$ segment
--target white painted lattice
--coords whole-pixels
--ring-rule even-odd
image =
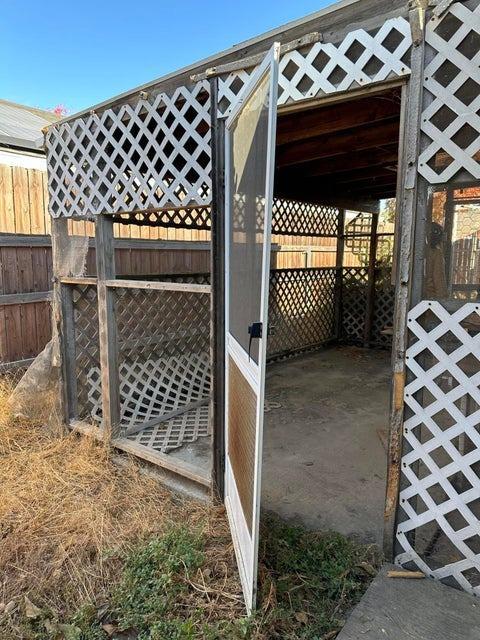
[[[162,92],[151,100],[140,98],[135,105],[126,104],[68,122],[50,128],[46,138],[48,156],[50,212],[52,217],[126,212],[153,208],[180,207],[192,204],[205,205],[211,202],[210,98],[208,81],[195,84],[193,89],[178,87],[171,96]]]
[[[209,411],[208,404],[188,411],[167,421],[145,429],[135,434],[127,436],[127,438],[147,448],[166,453],[186,444],[194,442],[200,437],[205,437],[209,435]]]
[[[393,77],[402,77],[410,73],[408,54],[411,44],[411,33],[408,21],[401,17],[388,20],[376,31],[370,32],[360,29],[348,33],[341,43],[316,43],[303,50],[294,50],[287,53],[280,59],[278,105],[314,98],[386,80]],[[219,80],[219,116],[227,116],[254,69],[234,72]]]
[[[145,423],[151,420],[159,419],[179,409],[209,397],[210,383],[210,365],[208,352],[184,354],[176,356],[145,359],[141,357],[121,362],[119,367],[120,389],[120,406],[121,426],[125,429]],[[100,423],[102,419],[102,405],[100,379],[100,368],[92,367],[87,373],[88,396],[90,407],[90,415],[95,421]]]
[[[399,521],[397,527],[397,539],[399,547],[396,562],[404,566],[416,566],[426,574],[461,587],[470,592],[480,595],[480,376],[480,304],[467,303],[455,312],[449,312],[437,301],[422,301],[409,313],[408,320],[411,342],[406,355],[406,362],[409,373],[405,390],[406,419],[404,423],[404,451],[401,464],[403,477],[399,500]]]
[[[427,136],[428,144],[419,157],[419,173],[432,184],[446,182],[463,170],[475,178],[480,178],[480,166],[479,162],[480,140],[480,3],[472,10],[460,2],[455,2],[441,18],[433,16],[426,27],[427,54],[433,58],[425,67],[423,83],[425,104],[421,121],[421,130]]]

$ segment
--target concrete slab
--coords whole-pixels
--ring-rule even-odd
[[[381,544],[386,476],[386,452],[384,446],[387,438],[390,384],[390,357],[388,352],[347,347],[332,347],[316,353],[273,364],[268,368],[266,388],[267,408],[264,435],[264,451],[262,507],[274,511],[284,518],[297,520],[311,529],[335,530],[364,542]]]
[[[337,637],[338,640],[480,640],[480,603],[479,599],[430,579],[417,580],[387,578],[388,569],[399,568],[392,565],[385,565],[370,586],[360,602],[353,610],[344,627]]]

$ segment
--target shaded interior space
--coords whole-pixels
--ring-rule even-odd
[[[285,519],[297,521],[312,529],[336,531],[364,542],[381,544],[386,476],[386,452],[389,394],[390,366],[389,353],[384,350],[368,350],[350,346],[326,348],[320,352],[272,364],[267,372],[264,443],[263,487],[262,504],[264,508],[275,512]]]
[[[307,203],[292,219],[278,217],[274,207],[273,220],[274,243],[305,242],[316,246],[317,259],[307,267],[272,265],[270,289],[268,361],[266,385],[262,495],[262,508],[315,530],[333,530],[366,543],[382,544],[387,457],[391,364],[390,360],[395,294],[392,273],[395,232],[395,210],[401,101],[400,90],[396,89],[295,112],[278,113],[275,197]]]

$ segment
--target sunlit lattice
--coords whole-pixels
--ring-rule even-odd
[[[279,71],[279,105],[299,101],[367,85],[394,77],[402,77],[410,73],[408,54],[411,44],[411,36],[409,22],[401,17],[388,20],[377,30],[368,32],[362,29],[352,31],[338,44],[318,42],[301,50],[290,51],[281,57]],[[227,115],[236,101],[253,70],[242,70],[231,73],[219,80],[219,115]]]
[[[432,184],[447,182],[462,170],[476,178],[480,178],[479,154],[480,150],[480,61],[480,3],[472,10],[460,2],[454,2],[440,18],[433,16],[426,25],[426,41],[430,62],[425,66],[423,83],[424,89],[424,108],[421,120],[421,129],[429,143],[419,157],[419,172]]]
[[[437,301],[422,301],[407,315],[411,343],[405,356],[410,376],[405,392],[406,418],[404,425],[404,451],[401,464],[403,478],[399,501],[399,521],[397,531],[398,551],[396,562],[405,566],[418,568],[427,574],[480,595],[480,538],[479,534],[480,492],[480,306],[469,302],[454,312],[449,312]]]
[[[53,217],[139,211],[151,208],[180,207],[192,204],[205,205],[210,203],[211,195],[210,103],[208,82],[198,83],[191,89],[179,87],[170,95],[161,92],[151,100],[142,97],[133,105],[125,104],[64,123],[50,127],[46,137],[48,160],[50,212]]]

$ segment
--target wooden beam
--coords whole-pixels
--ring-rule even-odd
[[[394,117],[399,117],[400,105],[398,93],[393,94],[364,98],[360,100],[350,101],[298,113],[289,113],[279,117],[277,127],[277,146],[312,138],[318,136],[336,133],[359,126],[390,119]]]
[[[368,273],[365,316],[364,333],[364,337],[363,344],[367,349],[370,345],[374,315],[375,293],[375,280],[376,272],[375,268],[378,236],[377,237],[378,223],[378,215],[373,215],[372,220],[370,234],[369,254]]]
[[[209,67],[202,73],[190,75],[190,78],[193,82],[197,82],[212,78],[219,75],[228,74],[237,71],[254,67],[260,64],[267,54],[268,48],[257,54],[217,66]],[[315,31],[300,37],[296,39],[281,45],[280,50],[280,55],[284,55],[289,52],[315,43],[323,41],[322,35]]]
[[[345,210],[340,208],[338,218],[338,232],[336,252],[336,262],[335,285],[334,295],[336,338],[338,340],[342,339],[342,330],[343,322],[342,318],[343,314],[343,283],[342,270],[344,258],[344,253],[345,237],[344,233],[345,229]]]
[[[71,329],[71,301],[59,279],[66,274],[63,259],[68,247],[68,229],[67,220],[59,218],[51,220],[52,261],[52,265],[54,278],[53,283],[52,314],[53,365],[59,368],[60,372],[59,378],[60,390],[59,398],[60,402],[60,409],[64,425],[66,427],[75,408],[72,404],[72,400],[75,396],[75,386],[76,382],[72,367],[72,361],[75,357],[75,341],[74,336],[70,335]]]
[[[411,54],[411,78],[407,88],[403,91],[404,116],[402,120],[402,134],[400,138],[400,152],[401,189],[399,194],[398,219],[398,228],[400,232],[396,272],[394,326],[392,351],[393,367],[393,388],[389,430],[389,438],[387,458],[387,480],[384,517],[384,529],[383,546],[386,559],[391,560],[394,555],[396,525],[401,469],[403,416],[403,393],[405,381],[405,354],[407,346],[407,317],[410,299],[412,263],[412,253],[414,242],[418,179],[417,166],[420,141],[420,126],[422,106],[425,47],[423,37],[415,40]],[[412,10],[409,15],[411,24],[416,26],[416,30],[423,34],[423,27],[420,23],[418,12]]]
[[[206,285],[191,283],[181,283],[156,281],[130,280],[120,278],[113,280],[105,280],[104,283],[107,288],[119,288],[140,289],[155,290],[174,291],[200,293],[210,293],[211,289],[210,285]]]
[[[101,375],[103,431],[106,442],[119,435],[120,427],[119,363],[114,297],[113,291],[106,286],[106,280],[115,279],[114,239],[113,241],[113,217],[101,214],[96,217],[95,223],[96,243],[97,286],[100,358]]]
[[[339,154],[348,153],[354,150],[374,149],[384,144],[388,144],[397,139],[399,132],[399,125],[398,118],[391,120],[386,120],[379,124],[375,123],[341,132],[333,136],[320,136],[309,140],[280,147],[277,152],[277,166],[281,167],[323,158]]]
[[[315,160],[306,162],[298,166],[280,167],[277,172],[280,179],[286,179],[290,176],[300,175],[306,177],[321,175],[331,175],[345,172],[347,169],[351,171],[370,168],[376,166],[384,166],[391,163],[397,163],[398,159],[398,142],[391,145],[387,145],[378,148],[359,151],[354,150],[347,153],[335,155],[328,158]]]
[[[47,301],[51,300],[52,295],[50,291],[46,291],[42,292],[29,292],[25,293],[5,294],[0,294],[0,306],[3,306],[15,304],[23,304],[40,302]]]

